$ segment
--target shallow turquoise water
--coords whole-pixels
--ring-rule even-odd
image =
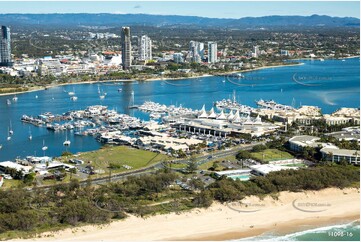
[[[271,232],[263,234],[264,235],[248,238],[244,238],[237,241],[360,241],[360,225],[359,221],[353,221],[355,222],[343,223],[324,227],[309,229],[302,231],[290,234],[284,235],[279,235],[276,233]]]
[[[228,177],[233,179],[236,180],[238,179],[242,181],[246,181],[249,180],[250,176],[248,175],[230,175],[232,176],[228,176]]]

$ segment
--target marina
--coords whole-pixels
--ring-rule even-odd
[[[16,95],[18,101],[12,101],[14,95],[6,96],[0,96],[0,122],[7,125],[0,126],[0,144],[2,148],[0,152],[0,161],[13,160],[18,156],[23,157],[30,155],[43,154],[42,148],[44,139],[47,147],[46,155],[53,156],[59,156],[64,150],[74,153],[98,149],[102,144],[93,138],[99,131],[97,120],[83,120],[76,118],[83,114],[78,110],[84,110],[89,106],[107,106],[110,112],[109,123],[115,123],[122,130],[129,128],[116,123],[123,118],[135,118],[141,120],[134,123],[136,128],[141,123],[152,119],[158,122],[163,121],[170,123],[179,121],[178,115],[185,117],[180,128],[202,133],[209,134],[210,130],[202,128],[204,124],[212,126],[215,130],[221,119],[225,118],[241,122],[247,121],[247,116],[251,115],[248,121],[256,122],[257,115],[273,117],[273,112],[282,117],[283,122],[289,119],[287,115],[292,113],[301,106],[317,106],[325,114],[329,114],[343,107],[358,108],[359,98],[359,57],[344,62],[337,60],[326,60],[322,62],[304,61],[304,65],[261,70],[244,73],[245,78],[236,81],[247,84],[253,75],[263,76],[264,80],[259,80],[257,86],[238,86],[228,82],[223,82],[224,77],[213,76],[194,79],[167,81],[178,84],[186,83],[190,85],[182,86],[169,85],[163,81],[86,84],[78,84],[75,88],[71,85],[51,88],[47,90],[25,93]],[[296,71],[300,75],[324,75],[333,77],[327,79],[327,85],[312,87],[297,85],[291,78]],[[264,109],[264,113],[260,112],[255,113],[257,106],[256,100],[271,100],[284,106],[275,106]],[[303,108],[297,113],[302,114],[318,114],[317,109]],[[203,104],[208,118],[191,120],[196,115],[203,109]],[[66,130],[71,146],[64,146],[63,143],[66,139]],[[70,100],[69,92],[73,92],[78,99],[74,101]],[[340,122],[338,118],[330,117],[329,122]],[[31,128],[32,139],[29,139],[29,123]],[[106,94],[106,98],[100,99],[98,94]],[[336,69],[341,66],[338,71],[343,72],[336,76]],[[10,119],[12,128],[13,135],[10,135]],[[51,121],[50,125],[46,125],[46,121]],[[128,116],[116,116],[115,112],[121,115]],[[347,86],[343,81],[347,79]]]

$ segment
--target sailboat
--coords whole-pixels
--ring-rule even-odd
[[[70,146],[71,142],[72,141],[68,140],[67,135],[67,131],[66,133],[66,139],[63,143],[64,146]]]
[[[98,83],[98,94],[100,94],[101,93],[100,88]]]
[[[103,92],[102,95],[99,96],[100,99],[104,99],[106,95],[106,92],[105,94],[103,90],[101,91]]]
[[[10,126],[9,131],[9,135],[13,135],[14,133],[12,129],[12,124],[10,119]]]
[[[11,140],[10,131],[8,127],[8,132],[9,134],[7,138],[7,141],[10,141]]]
[[[31,131],[29,126],[29,135],[28,139],[31,140],[32,140],[32,136]]]
[[[43,145],[42,150],[45,151],[49,148],[46,146],[45,145],[45,140],[43,140]]]
[[[72,92],[68,92],[68,95],[71,96],[75,95],[75,90],[73,86],[73,91]]]
[[[134,92],[133,90],[131,93],[131,99],[130,104],[128,108],[130,109],[134,109],[138,107],[138,106],[133,103],[135,103]]]
[[[16,102],[18,99],[18,97],[16,95],[11,99]]]
[[[7,105],[11,105],[11,103],[10,99],[7,99]]]

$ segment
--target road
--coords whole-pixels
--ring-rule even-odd
[[[112,182],[121,180],[126,178],[130,176],[134,176],[154,173],[158,170],[164,168],[164,164],[160,162],[147,167],[132,171],[111,175],[111,179],[109,176],[98,178],[87,180],[83,180],[79,182],[81,186],[85,186],[89,184],[89,182],[93,185],[98,185],[107,183],[110,181]],[[227,150],[216,151],[206,155],[196,157],[196,161],[198,165],[200,165],[210,161],[214,161],[228,156],[235,155],[241,150],[248,150],[252,149],[254,145],[264,144],[264,142],[259,142],[247,145],[237,146]],[[181,163],[187,164],[191,159],[181,159],[176,162]],[[53,186],[42,186],[36,188],[47,189]]]
[[[148,174],[153,173],[160,169],[164,168],[164,163],[157,163],[150,166],[140,169],[123,173],[115,174],[111,176],[111,180],[109,177],[96,178],[91,180],[91,185],[97,185],[106,183],[110,180],[113,182],[124,179],[127,177],[137,175]],[[235,155],[241,150],[248,150],[252,149],[254,145],[264,144],[264,142],[259,142],[251,144],[233,147],[232,149],[213,152],[213,153],[197,157],[196,160],[197,164],[200,165],[210,161],[216,160],[222,158],[233,155]],[[191,159],[182,159],[176,162],[181,163],[187,164]],[[81,181],[80,184],[85,186],[89,181]],[[208,157],[212,156],[212,158]]]

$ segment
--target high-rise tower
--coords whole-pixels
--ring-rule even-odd
[[[131,65],[131,42],[130,27],[122,27],[121,34],[121,38],[122,56],[122,65],[124,70],[129,69]]]
[[[142,35],[140,39],[139,54],[139,59],[147,61],[148,60],[152,60],[152,42],[150,38],[146,35]]]
[[[217,61],[217,43],[215,42],[208,42],[208,63],[216,63]]]
[[[12,66],[11,51],[11,43],[10,32],[10,28],[9,28],[5,26],[1,26],[0,35],[0,66]]]

